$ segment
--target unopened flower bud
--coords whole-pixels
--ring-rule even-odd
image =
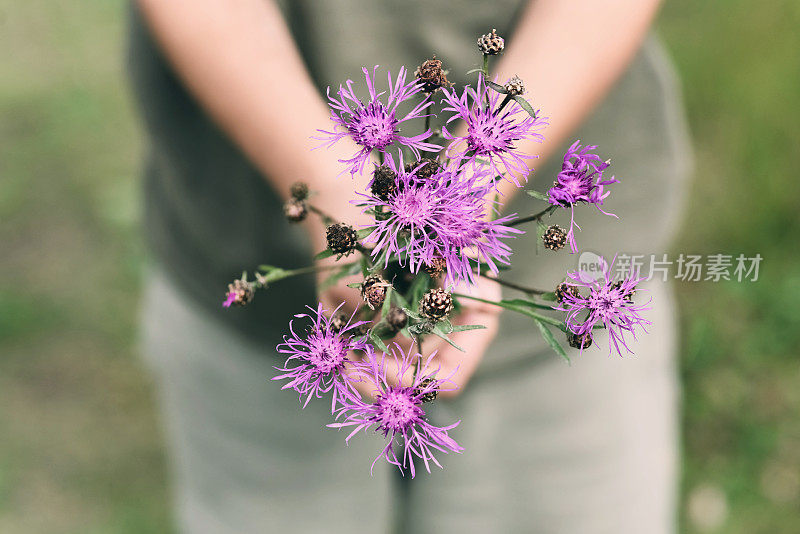
[[[557,251],[563,248],[567,241],[567,236],[565,231],[557,225],[552,225],[548,227],[543,236],[543,243],[545,248],[553,251]]]
[[[403,309],[395,306],[391,308],[387,314],[385,319],[392,331],[396,333],[406,327],[408,320],[407,315]]]
[[[515,75],[507,81],[504,87],[508,93],[513,96],[525,94],[525,88],[523,80],[519,76]]]
[[[333,333],[337,333],[343,329],[347,325],[348,317],[344,312],[340,312],[333,315],[330,319],[330,328]]]
[[[373,180],[371,186],[371,193],[377,198],[384,201],[388,201],[397,191],[396,173],[387,165],[382,165],[375,168],[373,175]]]
[[[438,394],[438,390],[434,388],[424,393],[422,393],[430,384],[434,382],[434,379],[430,378],[426,378],[421,381],[419,385],[414,391],[414,395],[421,395],[420,400],[424,403],[433,402],[437,398]]]
[[[568,330],[567,335],[567,342],[571,347],[579,349],[583,349],[587,348],[591,346],[593,340],[591,332],[587,332],[582,335],[576,334]]]
[[[406,164],[405,169],[406,173],[409,173],[417,167],[416,176],[423,180],[428,180],[433,176],[440,172],[442,168],[441,164],[436,160],[428,158],[422,158],[418,161]]]
[[[309,195],[309,187],[306,183],[302,182],[295,182],[290,189],[290,193],[292,197],[297,200],[302,201],[307,199]]]
[[[575,298],[579,298],[579,292],[576,286],[565,282],[559,284],[556,288],[555,293],[558,302],[563,303],[565,302],[565,296],[570,295]]]
[[[326,237],[328,248],[333,252],[337,254],[347,255],[355,249],[358,243],[357,238],[357,234],[354,228],[349,225],[341,223],[336,223],[327,227],[326,233]]]
[[[479,37],[477,41],[478,47],[481,52],[486,55],[496,55],[502,52],[504,48],[504,39],[497,34],[496,29],[492,29],[492,33],[485,34]]]
[[[451,293],[441,288],[428,291],[421,299],[419,307],[419,314],[432,321],[440,321],[446,318],[453,309],[453,299]]]
[[[255,294],[255,290],[252,283],[238,278],[228,285],[228,291],[226,294],[226,299],[223,303],[223,307],[238,306],[244,306],[253,300]]]
[[[443,87],[450,87],[452,84],[446,79],[446,72],[442,67],[442,62],[434,57],[423,62],[415,71],[415,75],[418,80],[422,82],[423,90],[428,93],[432,93]]]
[[[423,268],[433,279],[438,279],[444,272],[446,268],[446,261],[443,257],[439,256],[434,256],[431,261],[425,264]]]
[[[373,310],[383,305],[386,296],[387,290],[391,285],[379,275],[370,275],[361,283],[361,294],[362,298],[370,308]]]
[[[308,216],[308,210],[305,201],[299,200],[292,198],[285,202],[283,208],[287,220],[294,223],[302,221]]]
[[[632,289],[623,295],[624,300],[625,300],[631,304],[633,300],[633,296],[635,292],[635,289]],[[622,286],[622,281],[617,281],[611,285],[611,288],[617,290],[621,290]]]

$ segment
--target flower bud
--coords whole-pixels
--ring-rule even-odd
[[[496,29],[493,29],[491,33],[485,34],[479,37],[477,41],[479,50],[485,55],[496,55],[502,52],[504,48],[504,39],[497,34]]]
[[[302,221],[308,216],[308,210],[305,201],[299,200],[292,198],[285,202],[283,206],[284,214],[288,221],[295,223]]]
[[[413,169],[417,168],[416,175],[420,180],[428,180],[433,176],[440,172],[442,168],[441,164],[436,160],[428,158],[422,158],[418,161],[414,162],[405,165],[405,169],[406,173],[410,173]]]
[[[228,291],[226,295],[226,299],[223,303],[223,307],[238,306],[244,306],[253,300],[255,294],[255,290],[252,283],[238,278],[228,285]]]
[[[419,310],[420,315],[432,321],[440,321],[446,318],[453,308],[453,299],[451,293],[443,289],[433,289],[427,292],[420,301]]]
[[[525,88],[523,80],[519,76],[515,75],[507,81],[504,87],[508,93],[513,96],[525,94]]]
[[[446,261],[443,257],[439,256],[434,256],[432,260],[424,265],[424,270],[428,273],[430,277],[434,279],[438,279],[444,272],[446,268]]]
[[[583,349],[587,348],[591,346],[593,340],[591,332],[586,332],[585,334],[581,335],[576,334],[568,330],[566,337],[568,343],[571,347],[579,349]]]
[[[392,331],[396,333],[406,327],[408,320],[407,314],[405,312],[402,308],[394,306],[388,312],[385,319]]]
[[[290,189],[290,193],[292,197],[297,200],[302,201],[307,199],[309,195],[309,187],[306,183],[302,182],[295,182]]]
[[[437,398],[438,394],[437,389],[432,389],[424,393],[421,392],[426,389],[430,384],[434,382],[434,379],[430,378],[426,378],[422,380],[417,388],[415,388],[413,393],[415,396],[421,394],[421,398],[420,400],[424,403],[433,402]]]
[[[373,175],[373,180],[371,186],[371,193],[377,198],[384,201],[388,201],[397,191],[397,185],[396,181],[397,177],[396,173],[387,165],[382,165],[375,168]]]
[[[563,303],[565,302],[565,295],[569,294],[570,295],[575,298],[580,297],[577,287],[568,283],[564,282],[559,284],[556,288],[555,293],[558,302]]]
[[[548,227],[543,236],[543,243],[545,248],[553,251],[557,251],[563,248],[567,241],[567,236],[564,230],[557,225],[552,225]]]
[[[361,294],[362,298],[370,308],[373,310],[383,305],[386,296],[387,290],[391,285],[379,275],[370,275],[361,283]]]
[[[333,252],[337,254],[346,255],[352,252],[358,244],[356,231],[352,226],[341,223],[336,223],[327,227],[326,232],[326,237],[328,248]]]
[[[446,72],[442,67],[442,62],[434,57],[425,61],[416,69],[415,74],[416,78],[422,83],[423,90],[428,93],[432,93],[443,87],[450,87],[452,84],[446,79]]]

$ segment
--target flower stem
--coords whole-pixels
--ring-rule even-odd
[[[551,213],[557,209],[557,206],[551,205],[546,208],[540,212],[536,214],[530,216],[517,219],[506,224],[506,226],[512,227],[520,225],[526,223],[541,220],[542,217]]]
[[[485,77],[488,78],[489,74],[489,55],[487,54],[483,54],[483,63],[482,70]]]
[[[531,295],[542,295],[549,292],[547,291],[528,287],[524,286],[511,282],[498,278],[492,278],[485,276],[487,275],[481,274],[487,279],[497,283],[502,286],[508,287],[525,293]]]
[[[308,203],[308,209],[312,212],[319,216],[322,220],[324,224],[329,225],[336,223],[337,221],[335,218],[324,212],[315,206]]]

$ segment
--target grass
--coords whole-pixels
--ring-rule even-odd
[[[0,70],[0,244],[0,533],[116,533],[169,532],[169,515],[162,441],[155,418],[152,384],[135,354],[135,329],[142,249],[137,227],[139,134],[122,70],[125,2],[118,0],[84,0],[80,5],[64,0],[0,0],[0,48],[6,52]],[[686,283],[678,286],[682,305],[685,469],[681,507],[682,533],[800,533],[800,368],[797,357],[800,335],[800,272],[795,164],[800,143],[800,69],[796,68],[800,39],[800,2],[771,0],[756,5],[742,0],[674,1],[666,3],[658,26],[680,70],[698,158],[689,211],[675,252],[760,254],[765,258],[758,283]]]

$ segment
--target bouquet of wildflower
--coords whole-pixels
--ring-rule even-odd
[[[322,304],[295,318],[311,325],[298,330],[290,321],[289,332],[277,349],[287,359],[274,378],[299,394],[304,405],[327,394],[331,398],[332,428],[351,428],[346,442],[365,429],[380,431],[387,441],[379,456],[413,477],[417,460],[429,471],[431,462],[441,467],[434,454],[463,451],[449,433],[460,421],[444,427],[433,426],[426,416],[426,404],[435,401],[439,392],[457,389],[452,376],[441,376],[433,354],[423,354],[424,338],[435,335],[460,349],[449,336],[456,332],[478,329],[483,325],[454,325],[448,318],[467,298],[528,316],[557,355],[568,356],[553,331],[562,331],[569,345],[582,350],[592,345],[594,328],[607,329],[612,353],[629,352],[625,339],[650,323],[639,314],[648,306],[634,304],[633,296],[639,277],[613,281],[608,264],[603,261],[604,277],[588,279],[573,271],[552,291],[525,287],[503,280],[501,272],[509,268],[512,251],[509,242],[525,223],[535,224],[544,247],[555,252],[568,245],[576,253],[575,207],[589,203],[600,209],[616,179],[604,176],[610,163],[595,153],[597,146],[581,146],[577,140],[564,154],[562,168],[548,192],[525,191],[544,206],[531,216],[503,215],[498,185],[504,179],[521,188],[532,157],[515,148],[520,140],[540,141],[547,121],[524,97],[524,82],[515,76],[502,85],[488,79],[488,58],[503,51],[504,41],[494,30],[477,40],[484,59],[474,87],[467,85],[459,92],[449,83],[440,59],[425,60],[410,81],[404,67],[389,81],[388,92],[376,90],[377,69],[363,69],[369,100],[358,99],[350,80],[328,96],[333,128],[318,131],[325,146],[349,137],[361,148],[352,158],[341,160],[345,172],[361,173],[368,164],[374,165],[368,191],[357,191],[353,202],[370,217],[370,224],[360,229],[330,217],[311,204],[308,185],[294,184],[284,210],[290,221],[301,221],[312,212],[324,220],[328,247],[314,259],[334,258],[336,263],[291,270],[266,265],[259,267],[252,282],[244,275],[229,285],[224,307],[251,302],[255,292],[290,276],[326,269],[332,271],[322,285],[326,288],[348,276],[360,275],[361,281],[350,285],[366,303],[360,310],[324,309]],[[473,286],[480,276],[522,292],[521,299],[491,301],[455,289]],[[543,223],[543,219],[561,208],[571,211],[569,230]],[[401,124],[412,119],[425,119],[424,132],[413,136],[401,135]],[[437,106],[447,120],[440,131],[431,131],[430,120]],[[464,122],[466,134],[460,135],[450,129],[455,121]],[[411,110],[400,118],[398,107],[410,103]],[[411,340],[402,346],[398,338]]]

